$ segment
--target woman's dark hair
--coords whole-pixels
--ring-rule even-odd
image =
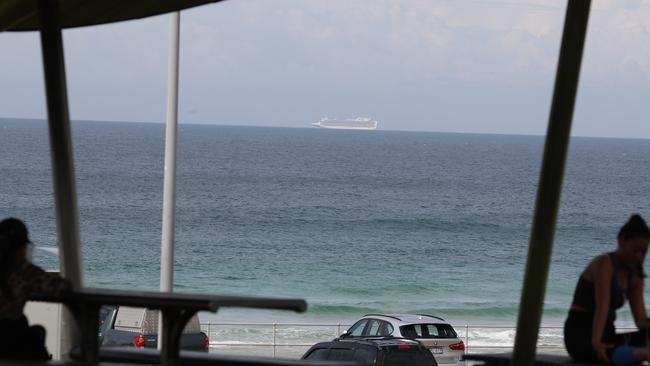
[[[633,214],[624,225],[620,228],[618,235],[618,239],[623,241],[634,240],[632,239],[643,238],[650,239],[650,230],[647,225],[644,219],[638,214]],[[636,269],[636,273],[642,278],[646,277],[643,266],[641,263]]]
[[[8,284],[8,277],[15,264],[15,254],[29,243],[28,232],[26,226],[21,220],[13,218],[8,218],[0,222],[0,289],[4,296],[11,296],[12,292]]]
[[[650,230],[647,225],[644,219],[638,214],[633,214],[629,219],[620,229],[618,235],[618,239],[626,241],[638,238],[646,238],[650,239]]]

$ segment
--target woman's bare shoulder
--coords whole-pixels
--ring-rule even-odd
[[[582,274],[583,277],[593,283],[593,280],[597,274],[604,272],[608,273],[613,271],[613,265],[610,259],[608,254],[603,254],[593,258],[585,269]]]

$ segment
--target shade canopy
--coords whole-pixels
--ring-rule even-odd
[[[209,3],[219,2],[223,0],[40,0],[50,2],[57,2],[59,10],[59,23],[62,28],[69,28],[103,24],[147,17],[185,9]],[[4,0],[0,0],[0,31],[34,31],[40,29],[39,10],[39,0]]]

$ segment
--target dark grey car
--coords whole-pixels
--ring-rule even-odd
[[[155,310],[140,308],[120,306],[103,306],[100,310],[100,325],[98,339],[100,346],[107,347],[157,348],[159,312]],[[200,330],[200,323],[196,315],[189,320],[181,336],[180,347],[184,350],[203,351],[207,352],[209,348],[209,340],[207,335]]]
[[[356,362],[362,365],[373,366],[437,366],[437,362],[429,350],[416,341],[399,338],[379,338],[377,339],[336,339],[330,342],[322,342],[313,346],[303,355],[302,359],[315,360],[340,361]]]

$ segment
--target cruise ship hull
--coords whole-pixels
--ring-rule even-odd
[[[357,130],[373,130],[377,129],[378,122],[370,118],[364,117],[360,117],[353,119],[335,119],[323,118],[317,122],[312,124],[313,126],[321,128],[332,129]]]
[[[322,124],[319,122],[315,123],[312,123],[312,126],[320,128],[331,129],[357,130],[376,130],[377,126],[365,126],[343,125],[330,125]]]

